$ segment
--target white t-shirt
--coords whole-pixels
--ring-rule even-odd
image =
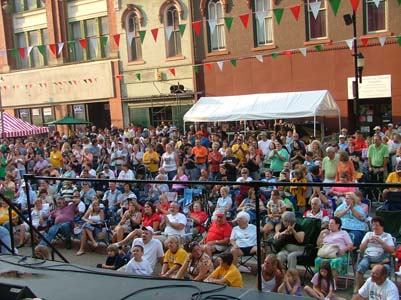
[[[131,259],[128,263],[125,271],[128,273],[134,273],[132,274],[137,275],[150,276],[153,272],[153,270],[150,263],[145,259],[141,259],[143,260],[140,262],[134,260],[136,259]]]
[[[127,171],[122,170],[119,174],[118,179],[123,180],[134,180],[135,178],[134,174],[132,170],[128,169]]]
[[[380,286],[370,280],[372,279],[370,277],[358,291],[359,295],[370,300],[398,300],[399,298],[399,294],[397,286],[390,280],[388,279]]]
[[[135,238],[132,244],[131,252],[132,251],[135,245],[139,245],[143,246],[144,250],[144,254],[142,258],[145,260],[149,262],[153,273],[153,271],[158,260],[160,258],[164,257],[163,247],[161,242],[159,241],[161,240],[153,239],[153,238],[146,244],[144,244],[142,238]]]
[[[230,240],[235,240],[237,246],[241,248],[249,247],[253,247],[257,244],[256,239],[256,226],[252,224],[248,224],[247,228],[242,230],[239,226],[235,226],[232,231],[230,238]]]
[[[258,143],[258,148],[262,150],[264,156],[267,156],[269,153],[269,149],[271,142],[271,140],[265,140],[267,141],[259,140]]]
[[[170,235],[177,235],[181,236],[185,234],[185,226],[187,222],[187,219],[185,215],[181,213],[174,214],[176,215],[169,214],[166,216],[169,220],[172,223],[179,224],[183,224],[184,226],[184,228],[182,230],[178,230],[173,228],[169,225],[167,224],[165,229],[164,232],[166,234],[169,236]]]
[[[373,241],[369,241],[365,250],[365,255],[369,256],[370,257],[377,257],[383,254],[384,250],[382,245],[378,243]],[[379,236],[381,240],[383,240],[387,245],[391,246],[394,246],[394,242],[391,235],[387,233],[384,232]],[[361,243],[362,243],[371,237],[375,235],[373,232],[367,232],[364,237]]]

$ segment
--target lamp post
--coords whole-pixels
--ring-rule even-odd
[[[356,128],[359,122],[358,110],[359,96],[359,83],[362,83],[362,76],[364,65],[364,56],[362,53],[358,53],[357,33],[356,22],[356,14],[354,10],[352,15],[348,14],[343,16],[345,24],[348,26],[352,24],[353,28],[353,46],[354,68],[354,74],[355,78],[352,85],[353,87],[353,95],[354,99],[353,104],[353,111],[355,118]]]

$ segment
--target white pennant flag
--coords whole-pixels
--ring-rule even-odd
[[[267,12],[263,11],[258,11],[255,13],[256,17],[256,18],[260,26],[263,26],[265,17],[267,16]]]
[[[218,61],[217,64],[221,72],[223,70],[223,66],[224,62],[222,61]]]
[[[351,39],[347,39],[346,42],[350,50],[354,49],[353,48],[353,43],[354,39],[353,38]]]
[[[304,57],[306,57],[307,51],[307,49],[305,48],[299,48],[299,50]]]
[[[215,19],[210,19],[208,22],[211,34],[213,34],[215,30],[216,26],[216,22],[217,23]]]
[[[263,57],[262,55],[256,55],[255,57],[259,62],[263,63],[264,62]]]
[[[27,56],[29,56],[33,48],[33,46],[28,46],[27,49]]]
[[[167,40],[169,40],[172,34],[173,30],[173,26],[166,26],[165,29],[167,37]]]
[[[129,31],[127,34],[128,44],[131,48],[133,37],[134,39],[134,32],[132,31]]]
[[[5,60],[7,57],[6,50],[0,50],[0,54]]]
[[[58,51],[57,55],[61,55],[60,54],[64,46],[64,44],[65,43],[61,42],[57,44],[58,46]]]
[[[97,38],[91,38],[90,41],[90,46],[92,46],[92,48],[94,51],[96,57],[97,57],[98,47],[98,45]]]
[[[316,2],[310,3],[310,8],[312,12],[315,19],[316,20],[318,16],[319,11],[321,6],[321,1]]]
[[[386,37],[384,36],[380,37],[379,36],[379,41],[381,46],[383,47],[386,41]]]
[[[377,8],[379,8],[380,2],[380,0],[374,0],[374,2]]]

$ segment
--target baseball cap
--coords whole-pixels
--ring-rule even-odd
[[[380,126],[376,126],[375,125],[374,130],[381,130],[381,127]]]
[[[225,211],[221,209],[217,210],[218,211],[214,214],[218,217],[221,216],[225,216]]]
[[[345,138],[347,136],[343,135],[339,135],[339,138]]]
[[[154,229],[150,226],[142,226],[142,228],[140,229],[151,232],[153,234],[154,233]]]
[[[386,126],[391,127],[393,127],[393,125],[394,124],[390,123]]]

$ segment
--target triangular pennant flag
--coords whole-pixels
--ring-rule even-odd
[[[222,61],[218,61],[217,64],[221,72],[223,69],[224,62]]]
[[[350,0],[352,7],[354,12],[356,12],[358,8],[360,0]]]
[[[53,54],[55,57],[56,55],[57,49],[55,48],[57,48],[56,44],[49,44],[49,48]]]
[[[88,41],[90,42],[90,46],[93,50],[95,54],[95,58],[97,56],[98,48],[98,43],[97,38],[92,38]]]
[[[316,1],[318,2],[311,2],[310,4],[310,8],[315,19],[316,20],[318,16],[321,5],[321,1]]]
[[[401,6],[401,0],[398,0],[398,5]]]
[[[114,36],[113,34],[113,38],[117,47],[119,47],[120,41],[120,34],[115,34]]]
[[[212,69],[212,67],[210,63],[205,63],[204,65],[210,72]]]
[[[108,36],[101,36],[101,38],[100,38],[102,46],[105,47],[107,44],[108,40]]]
[[[271,54],[274,59],[277,59],[278,58],[278,54],[277,53],[273,53]]]
[[[85,49],[86,49],[87,45],[87,41],[86,38],[81,38],[83,39],[79,39],[79,42],[82,48]]]
[[[278,9],[273,9],[274,14],[276,18],[277,23],[280,24],[284,11],[284,9],[282,8],[276,8]]]
[[[214,31],[215,31],[216,25],[217,24],[216,19],[209,19],[208,22],[211,35],[213,35]]]
[[[381,0],[374,0],[374,2],[376,6],[376,8],[379,8],[379,5]]]
[[[235,67],[237,67],[237,60],[236,59],[232,59],[231,61],[230,59],[231,64]]]
[[[263,56],[261,55],[256,55],[255,58],[262,63],[263,63],[264,59],[263,61]]]
[[[380,37],[379,36],[379,41],[381,46],[383,47],[384,46],[386,41],[386,37],[384,36]]]
[[[193,66],[194,70],[194,71],[197,75],[199,72],[199,67],[200,66],[197,65]]]
[[[27,56],[29,56],[33,48],[33,46],[28,46],[27,49]]]
[[[239,16],[239,17],[244,27],[246,28],[248,27],[249,19],[249,13],[244,14],[240,15]]]
[[[299,19],[300,12],[301,6],[302,5],[296,5],[291,7],[290,8],[290,9],[296,21],[300,20]]]
[[[71,52],[73,48],[74,50],[75,45],[75,41],[68,41],[68,46],[70,50]]]
[[[330,0],[330,3],[334,14],[336,17],[340,4],[341,0]]]
[[[134,32],[132,31],[128,31],[127,34],[128,46],[131,47],[133,38],[134,38]]]
[[[153,38],[156,43],[157,39],[159,28],[154,28],[152,29],[151,30],[151,31]]]
[[[368,38],[366,37],[362,37],[361,39],[362,45],[366,47],[368,44]]]
[[[186,27],[186,24],[179,24],[179,28],[180,36],[183,37]]]
[[[136,73],[135,75],[138,81],[139,80],[140,82],[141,78],[141,74],[140,73]]]
[[[307,52],[307,48],[303,47],[305,48],[299,48],[299,50],[304,57],[306,57]]]
[[[230,32],[234,18],[232,17],[225,17],[224,19],[228,32]]]
[[[265,17],[267,16],[267,12],[265,11],[257,11],[255,14],[255,16],[258,22],[259,26],[263,26]]]
[[[68,82],[71,86],[73,84],[71,80],[68,81]]]
[[[322,51],[323,47],[323,46],[319,44],[320,45],[315,45],[315,49],[319,52]]]
[[[286,56],[291,57],[292,53],[291,54],[291,50],[285,50],[284,53]]]
[[[333,42],[331,40],[327,42],[328,47],[329,46],[332,46],[333,44]]]
[[[167,26],[166,25],[165,30],[167,36],[167,40],[170,40],[171,34],[172,36],[173,28],[175,27],[171,26]]]
[[[192,26],[194,31],[197,36],[199,36],[201,32],[201,21],[194,21],[196,22],[192,22]]]
[[[142,45],[146,34],[146,31],[144,30],[140,30],[142,31],[138,31],[138,32],[140,36],[141,43]]]
[[[123,76],[121,75],[116,75],[116,78],[121,81],[123,78]],[[84,79],[84,81],[85,81],[85,80]]]
[[[401,46],[401,36],[398,36],[397,41],[400,46]]]
[[[25,53],[26,55],[25,48],[18,48],[19,53],[21,58],[24,59],[25,59]]]
[[[169,68],[170,73],[174,76],[176,76],[176,73],[175,68]]]
[[[90,77],[88,80],[91,84],[93,81]]]
[[[58,54],[59,56],[64,46],[64,44],[65,43],[61,42],[57,44],[58,48],[57,56]]]
[[[346,43],[350,50],[354,49],[353,48],[353,43],[354,39],[352,38],[353,39],[348,39],[347,38]]]

